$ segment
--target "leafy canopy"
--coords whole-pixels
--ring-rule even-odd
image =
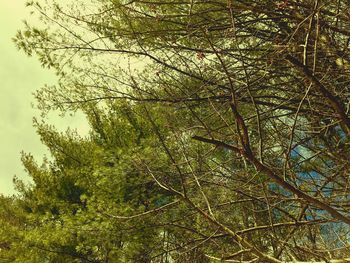
[[[16,45],[29,55],[35,54],[45,67],[53,68],[61,79],[56,86],[45,87],[37,92],[38,105],[44,114],[52,110],[82,110],[86,115],[92,129],[89,136],[82,138],[73,131],[61,134],[43,123],[35,124],[43,142],[51,150],[52,159],[39,166],[28,153],[23,156],[23,162],[34,183],[29,186],[17,181],[19,196],[2,199],[1,219],[4,223],[0,255],[7,262],[204,262],[344,262],[348,262],[349,201],[348,188],[350,143],[349,90],[349,15],[347,1],[322,1],[316,0],[294,1],[238,1],[189,1],[97,0],[91,2],[77,1],[61,4],[55,1],[29,2],[28,5],[42,21],[37,27],[27,23],[15,38]]]

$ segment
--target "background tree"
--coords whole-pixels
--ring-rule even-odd
[[[349,116],[349,17],[346,1],[199,1],[121,1],[101,0],[89,3],[78,1],[63,6],[55,2],[28,4],[42,20],[42,28],[27,25],[15,38],[16,44],[29,55],[36,53],[44,66],[53,67],[61,78],[57,87],[45,87],[36,94],[43,113],[53,109],[85,111],[91,124],[92,132],[88,138],[82,139],[72,135],[60,136],[49,127],[38,125],[39,132],[54,157],[52,168],[40,168],[27,156],[24,162],[35,183],[32,187],[23,188],[20,200],[31,203],[37,211],[55,211],[60,221],[64,210],[67,223],[62,224],[56,233],[68,232],[59,244],[54,233],[47,236],[49,246],[69,247],[71,259],[98,261],[157,261],[200,262],[220,260],[237,262],[248,261],[272,262],[311,261],[347,262],[349,225],[348,194],[350,121]],[[93,218],[93,228],[104,234],[81,239],[75,231],[68,231],[70,223],[76,229],[89,224],[80,217]],[[129,228],[136,230],[125,239],[113,234],[127,232]],[[46,226],[47,231],[57,225],[57,219]],[[42,227],[33,227],[33,232],[44,233]],[[51,186],[41,186],[41,180]],[[31,240],[43,240],[34,235]]]

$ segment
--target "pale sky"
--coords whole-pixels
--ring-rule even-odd
[[[0,45],[1,49],[0,58],[0,74],[1,84],[0,89],[1,93],[0,98],[0,193],[7,194],[13,194],[14,192],[12,181],[14,174],[22,179],[27,180],[26,175],[20,161],[20,151],[32,153],[40,163],[42,158],[47,152],[45,148],[41,143],[39,137],[32,126],[32,122],[33,116],[39,116],[38,112],[31,107],[31,103],[35,102],[32,92],[46,84],[54,84],[56,80],[55,76],[52,71],[41,68],[40,64],[35,57],[27,57],[23,52],[18,51],[11,39],[15,35],[17,30],[23,27],[22,20],[27,19],[30,23],[30,17],[28,11],[25,7],[25,0],[0,0]],[[46,122],[56,125],[60,130],[64,130],[69,126],[77,129],[79,133],[86,134],[88,129],[85,119],[80,115],[72,117],[66,117],[63,119],[53,114]]]

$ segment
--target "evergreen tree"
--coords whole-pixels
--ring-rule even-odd
[[[37,93],[39,105],[44,114],[51,110],[83,110],[92,126],[90,136],[81,138],[71,130],[62,135],[46,124],[37,124],[38,131],[45,145],[50,149],[53,158],[38,166],[30,155],[23,155],[23,162],[34,183],[28,187],[17,181],[20,194],[17,198],[3,198],[1,216],[4,226],[1,257],[19,262],[206,262],[224,261],[233,262],[349,262],[348,235],[350,220],[348,206],[349,149],[350,128],[349,105],[349,17],[346,1],[269,1],[188,1],[99,0],[94,2],[77,1],[62,5],[53,1],[45,3],[27,3],[41,19],[41,28],[28,24],[15,38],[17,45],[29,55],[36,54],[44,66],[54,68],[60,79],[57,86],[44,88]],[[13,210],[15,220],[5,216]]]

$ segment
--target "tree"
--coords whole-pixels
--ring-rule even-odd
[[[49,128],[39,125],[39,131],[54,157],[54,168],[38,168],[27,156],[25,164],[35,183],[20,199],[46,211],[64,211],[68,222],[78,228],[82,225],[81,217],[94,218],[92,228],[103,234],[79,240],[64,222],[57,231],[58,236],[65,231],[67,239],[62,239],[60,245],[69,247],[70,256],[77,260],[149,262],[153,261],[202,262],[208,261],[259,262],[314,261],[347,262],[350,253],[347,246],[350,220],[347,204],[349,200],[348,192],[350,119],[349,114],[349,18],[346,1],[220,1],[137,1],[100,0],[93,3],[76,2],[62,6],[53,1],[47,4],[29,3],[42,20],[42,29],[29,25],[15,37],[16,44],[29,55],[35,53],[45,67],[53,67],[61,78],[57,87],[45,87],[36,94],[43,113],[53,109],[65,111],[79,109],[86,112],[92,127],[92,135],[86,139],[75,137],[62,138]],[[133,229],[132,236],[125,239],[107,234],[111,228],[117,233]],[[47,231],[62,220],[61,212],[56,212],[58,219],[45,226]],[[48,243],[54,245],[58,238],[51,234]],[[41,179],[52,188],[40,186]],[[94,244],[103,244],[107,244],[94,250]],[[53,262],[62,256],[54,253]],[[42,227],[33,227],[34,231],[43,231]],[[62,203],[62,207],[53,207],[57,203]],[[109,161],[100,163],[105,156]],[[57,148],[57,142],[65,143]]]

